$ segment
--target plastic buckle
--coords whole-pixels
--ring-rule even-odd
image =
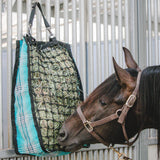
[[[88,132],[92,132],[93,131],[93,127],[91,126],[91,122],[87,120],[83,123],[85,128],[86,128]]]
[[[136,100],[136,96],[132,94],[133,95],[130,95],[126,102],[126,106],[130,108],[133,106]]]

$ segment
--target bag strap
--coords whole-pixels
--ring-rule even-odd
[[[54,36],[52,32],[51,33],[51,28],[48,22],[45,17],[40,4],[39,2],[35,2],[32,7],[32,9],[29,20],[28,29],[28,34],[31,35],[31,28],[33,24],[33,20],[35,15],[36,5],[38,7],[43,18],[44,23],[46,28],[49,32],[50,34],[50,38],[53,38]]]

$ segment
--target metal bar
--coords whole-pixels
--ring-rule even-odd
[[[97,74],[98,72],[97,76],[97,80],[98,84],[100,84],[102,80],[102,76],[101,72],[102,74],[101,59],[101,35],[100,20],[100,0],[96,0],[96,50],[97,66]]]
[[[114,155],[112,148],[109,152],[109,156],[110,160],[114,160],[113,153]]]
[[[118,154],[115,152],[113,152],[113,154],[114,160],[117,160],[118,158]],[[118,150],[118,148],[115,149]]]
[[[29,19],[31,11],[31,0],[27,0],[26,3],[27,15],[27,21],[28,23]]]
[[[74,0],[72,0],[72,46],[73,56],[74,56],[76,63],[77,61],[77,26],[76,11],[76,1]]]
[[[28,25],[29,19],[30,18],[30,13],[31,13],[31,0],[28,0],[26,1],[26,10],[27,10],[27,25]],[[31,33],[32,33],[32,29],[31,29]],[[27,27],[29,27],[27,26]],[[29,29],[27,28],[27,29]]]
[[[3,123],[2,118],[2,113],[3,109],[2,104],[2,1],[0,1],[0,149],[4,148],[3,147],[3,134],[2,127],[3,129],[2,125],[3,127],[2,121]]]
[[[71,159],[75,159],[75,153],[72,153],[71,155]]]
[[[22,37],[22,0],[17,0],[17,38],[19,41]]]
[[[65,0],[64,3],[64,38],[65,42],[69,42],[69,28],[68,15],[68,0]]]
[[[57,39],[60,40],[60,22],[59,19],[60,21],[59,9],[60,11],[59,7],[60,3],[59,5],[59,0],[55,0],[55,34]]]
[[[122,0],[118,0],[118,50],[119,58],[119,62],[121,66],[123,65],[123,61],[122,50],[123,39],[122,32]]]
[[[94,152],[94,159],[92,160],[98,160],[98,151],[96,149]]]
[[[142,0],[137,0],[137,16],[138,14],[137,19],[138,23],[137,24],[137,29],[138,35],[137,33],[138,39],[137,37],[138,43],[137,42],[138,47],[138,53],[139,59],[138,57],[140,67],[142,68],[146,67],[147,60],[146,43],[146,1]]]
[[[128,0],[125,0],[125,45],[128,49],[130,45],[129,44],[129,22],[128,15],[129,15],[128,12],[129,14],[128,9]]]
[[[92,0],[88,0],[88,32],[89,36],[88,49],[88,74],[89,72],[88,77],[88,82],[89,80],[88,87],[88,93],[92,93],[91,92],[94,88],[94,79],[93,64],[93,23],[92,16],[93,14],[92,11],[93,13],[92,8]]]
[[[104,155],[104,160],[109,160],[108,148],[107,150],[106,148]]]
[[[152,24],[151,19],[151,2],[152,1],[148,0],[148,65],[151,65],[152,63],[152,55],[151,57],[152,51],[152,29],[151,22]]]
[[[111,38],[111,45],[112,47],[111,46],[112,56],[115,57],[116,56],[115,47],[115,1],[113,0],[111,2],[111,35],[112,33]]]
[[[50,25],[51,23],[51,0],[46,0],[45,3],[46,17],[47,20]],[[46,39],[49,39],[49,35],[50,36],[47,30],[46,31]]]
[[[129,154],[129,158],[132,158],[133,156],[132,148],[134,147],[129,147],[129,152],[128,150]]]
[[[80,67],[80,71],[83,87],[84,93],[84,97],[86,97],[86,27],[87,29],[86,24],[86,10],[85,6],[86,8],[85,2],[87,1],[83,0],[82,0],[78,3],[80,3],[80,63],[81,61]]]
[[[78,62],[77,55],[77,13],[76,15],[77,9],[77,2],[74,0],[72,0],[72,47],[73,55],[75,59],[76,62]]]
[[[92,160],[93,158],[93,151],[90,151],[88,152],[89,156],[89,160]]]
[[[12,141],[12,133],[11,116],[11,96],[12,80],[12,0],[7,0],[7,100],[8,116],[8,145],[10,149],[13,146]]]
[[[108,77],[109,73],[109,64],[108,66],[109,62],[109,58],[107,57],[109,57],[108,46],[108,9],[107,11],[108,3],[107,5],[108,1],[104,0],[103,2],[104,4],[103,8],[104,6],[104,73],[105,71],[104,76],[105,78]]]
[[[129,2],[129,6],[128,4],[130,13],[129,20],[129,24],[130,24],[129,28],[130,38],[129,36],[130,40],[131,44],[130,42],[130,47],[129,49],[131,50],[133,57],[135,57],[137,61],[138,57],[137,44],[138,40],[137,42],[137,33],[138,35],[137,30],[137,8],[136,3],[138,2],[134,0],[130,0]]]
[[[42,38],[42,31],[41,28],[42,30],[42,26],[41,19],[42,19],[40,11],[39,11],[37,7],[36,12],[36,38],[37,40],[41,40]],[[38,0],[39,3],[41,3],[41,0]]]
[[[87,153],[84,151],[82,154],[82,160],[86,160]]]
[[[77,155],[77,160],[81,160],[82,159],[82,155],[81,154],[82,152],[78,152]]]
[[[155,42],[155,51],[156,57],[155,55],[156,65],[160,64],[159,63],[159,46],[158,42],[159,44],[158,39],[158,4],[157,0],[154,0],[154,28]]]
[[[99,153],[99,160],[103,160],[104,159],[104,155],[103,150],[100,150]]]

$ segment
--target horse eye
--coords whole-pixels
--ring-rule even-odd
[[[100,104],[103,106],[107,105],[103,100],[99,100]]]
[[[125,103],[121,100],[119,100],[115,102],[117,103],[115,104],[119,105],[123,105]]]

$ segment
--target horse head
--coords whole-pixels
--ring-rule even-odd
[[[140,70],[137,64],[133,58],[129,50],[125,48],[123,48],[125,55],[125,61],[128,68],[123,70],[116,62],[113,57],[113,62],[115,73],[109,77],[93,91],[85,101],[80,105],[81,111],[86,119],[90,122],[94,122],[103,119],[112,115],[118,111],[123,107],[127,100],[134,90],[136,86],[138,73]],[[85,144],[89,144],[100,143],[92,134],[90,134],[87,130],[82,122],[79,114],[76,110],[75,113],[70,116],[65,122],[62,127],[59,134],[59,141],[60,145],[64,146],[64,150],[67,151],[73,152],[81,148]],[[121,125],[117,121],[117,117],[107,123],[94,127],[94,132],[105,141],[105,143],[109,145],[120,144],[124,144],[126,140]],[[141,108],[137,99],[132,107],[129,111],[126,117],[125,122],[125,128],[129,139],[135,136],[137,132],[141,129],[142,123],[141,112]]]

